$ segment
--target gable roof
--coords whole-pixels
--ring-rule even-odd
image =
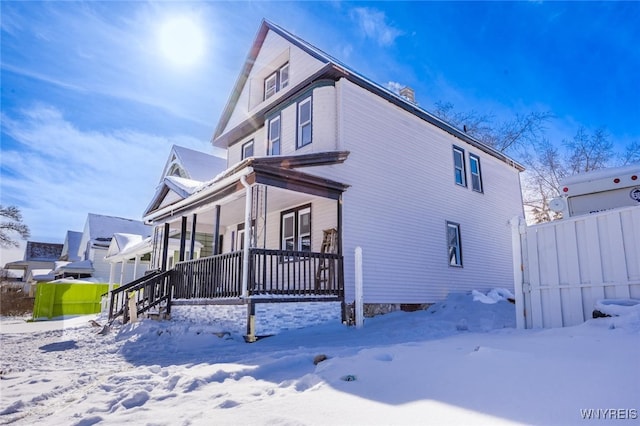
[[[110,240],[115,233],[128,233],[146,236],[144,237],[151,235],[151,227],[138,220],[89,213],[87,219],[89,234],[89,238],[92,240],[99,240],[107,238]]]
[[[68,230],[66,235],[65,240],[60,258],[62,260],[74,262],[80,260],[78,253],[83,233],[78,231],[74,231]]]
[[[40,242],[28,241],[26,247],[24,261],[54,261],[58,260],[62,252],[63,244],[46,243]]]
[[[524,167],[503,153],[470,136],[460,129],[430,113],[412,102],[367,78],[321,50],[277,25],[269,21],[263,19],[253,44],[216,128],[211,141],[215,146],[224,147],[228,144],[229,140],[221,137],[230,119],[262,46],[269,31],[272,31],[313,57],[327,65],[311,77],[311,81],[327,78],[337,80],[344,78],[377,95],[461,140],[523,172]],[[255,117],[250,117],[246,120],[248,124],[237,126],[242,128],[251,125],[262,124],[262,122],[255,123]],[[258,118],[263,120],[264,110],[257,113]],[[292,94],[298,91],[291,89]],[[310,80],[303,83],[308,84]]]
[[[226,160],[216,156],[177,145],[173,145],[161,176],[160,183],[164,178],[173,174],[172,168],[174,165],[178,167],[182,173],[179,177],[202,182],[210,179],[226,167]]]
[[[143,217],[161,206],[170,192],[175,193],[180,199],[184,199],[193,193],[202,183],[210,180],[226,169],[226,160],[209,154],[176,145],[173,145],[163,171],[161,180],[149,204],[143,213]],[[183,176],[172,175],[172,168],[175,166],[179,167],[183,174]]]
[[[142,221],[118,217],[89,213],[86,221],[84,230],[77,254],[83,259],[89,243],[91,247],[97,247],[108,248],[114,234],[119,233],[126,233],[142,235],[146,237],[151,235],[152,227],[143,223]]]

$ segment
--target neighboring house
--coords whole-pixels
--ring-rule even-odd
[[[364,298],[368,314],[402,308],[415,308],[445,299],[448,293],[502,287],[513,288],[510,218],[523,215],[519,175],[523,168],[516,162],[425,111],[412,101],[410,89],[402,97],[376,84],[275,24],[263,22],[212,138],[213,146],[227,150],[226,171],[201,185],[176,177],[167,177],[143,217],[154,226],[153,268],[169,271],[168,235],[186,235],[187,228],[211,236],[214,256],[176,264],[173,270],[156,278],[158,288],[169,280],[175,301],[208,299],[211,304],[248,304],[247,336],[255,337],[255,304],[270,302],[341,302],[343,320],[350,316],[345,305],[355,301],[355,248],[362,247]],[[187,259],[188,242],[182,237],[180,259]]]
[[[109,262],[111,266],[109,280],[109,284],[119,283],[119,285],[141,278],[149,268],[151,256],[153,249],[153,242],[151,237],[144,238],[140,235],[115,233],[106,254],[105,260]],[[169,241],[169,250],[175,253],[179,253],[180,247],[180,239],[171,238]],[[194,247],[194,259],[199,258],[202,248],[202,244],[196,241]],[[121,266],[116,270],[118,265]]]
[[[150,236],[152,231],[151,227],[140,221],[117,217],[107,216],[89,213],[87,218],[82,236],[78,245],[78,255],[81,259],[81,261],[71,263],[57,269],[56,274],[68,272],[72,270],[77,273],[83,270],[87,271],[91,270],[91,276],[98,281],[107,282],[110,276],[111,268],[111,264],[105,259],[113,237],[117,233],[122,233],[139,235],[145,238]]]
[[[52,272],[55,267],[55,262],[59,260],[61,254],[63,249],[63,244],[46,243],[42,242],[28,241],[25,250],[24,260],[11,262],[7,263],[4,268],[10,270],[17,270],[22,271],[23,280],[29,284],[29,293],[33,293],[31,285],[36,283],[54,277]]]
[[[226,168],[226,160],[212,155],[173,144],[163,170],[158,186],[151,202],[151,207],[171,199],[173,201],[187,197],[189,193],[206,181],[210,180]],[[144,235],[119,232],[114,234],[107,251],[105,260],[110,263],[109,283],[117,283],[121,284],[140,278],[149,268],[153,246],[153,237],[148,234]],[[192,250],[185,254],[187,258],[197,258],[202,255],[211,256],[213,245],[209,234],[197,233]],[[180,240],[175,238],[169,238],[169,266],[171,267],[179,260]],[[188,232],[185,238],[191,238]],[[116,271],[118,263],[121,267]]]
[[[81,232],[68,230],[65,239],[63,246],[62,252],[59,260],[64,261],[73,262],[80,261],[81,257],[79,254],[79,248],[83,233]]]

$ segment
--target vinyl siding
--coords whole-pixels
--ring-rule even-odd
[[[312,143],[301,148],[296,149],[297,127],[297,102],[290,103],[279,111],[281,123],[281,155],[302,154],[314,152],[332,151],[336,149],[336,120],[335,97],[336,89],[332,86],[322,86],[314,89],[309,93],[312,97]],[[254,156],[261,156],[267,155],[268,138],[267,123],[265,120],[265,125],[255,132],[229,147],[228,152],[228,168],[242,160],[242,146],[250,140],[254,139]],[[300,100],[307,98],[303,96]]]
[[[354,267],[353,252],[357,245],[363,248],[365,303],[429,303],[441,300],[450,292],[497,287],[513,288],[511,238],[508,219],[523,214],[518,171],[502,162],[477,150],[448,134],[349,82],[342,79],[338,85],[341,111],[340,147],[352,152],[344,165],[326,169],[332,178],[351,185],[344,195],[344,240],[346,295],[348,301],[353,299]],[[479,193],[454,184],[452,149],[454,144],[464,149],[468,176],[468,153],[480,156],[485,193]],[[464,268],[449,267],[447,261],[446,220],[460,224]]]
[[[222,134],[233,128],[251,116],[253,111],[263,106],[263,91],[264,79],[272,73],[274,69],[288,61],[290,65],[289,74],[289,88],[294,86],[308,76],[319,70],[324,64],[320,61],[310,56],[299,48],[291,45],[284,39],[270,30],[266,37],[245,85],[242,89],[240,96],[233,112]],[[286,89],[269,98],[266,102],[275,102]]]
[[[323,234],[323,230],[337,227],[337,208],[336,201],[322,198],[316,198],[310,197],[307,202],[293,204],[276,211],[267,212],[266,241],[266,248],[271,249],[280,249],[280,230],[281,212],[311,203],[311,215],[312,251],[319,252],[321,245]],[[237,229],[238,223],[225,228],[224,232],[223,249],[225,253],[231,251],[232,244],[231,241],[232,232],[235,232],[236,244],[234,249],[238,250],[237,235]],[[262,235],[258,236],[257,247],[263,248],[264,239]],[[259,234],[262,228],[260,225],[258,229]]]

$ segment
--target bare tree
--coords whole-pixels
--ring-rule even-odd
[[[482,114],[474,110],[465,113],[454,110],[453,103],[436,102],[435,115],[464,131],[471,136],[501,152],[523,152],[528,146],[539,141],[543,136],[546,129],[546,123],[554,116],[549,112],[533,112],[523,115],[517,115],[509,120],[496,123],[494,115]]]
[[[580,127],[572,141],[564,141],[563,144],[568,148],[570,155],[568,159],[568,165],[571,169],[571,174],[581,173],[599,169],[606,167],[613,157],[613,145],[604,127],[597,129],[590,135],[584,127]]]
[[[30,235],[30,231],[27,225],[22,222],[22,215],[19,209],[14,206],[9,206],[5,207],[0,204],[0,217],[7,218],[0,223],[0,246],[5,248],[13,246],[18,247],[18,242],[13,238],[12,234],[17,233],[21,238],[26,240]]]
[[[561,146],[557,147],[545,140],[532,146],[533,148],[526,156],[524,162],[527,168],[525,173],[524,204],[528,208],[535,223],[547,222],[561,217],[558,213],[551,211],[549,203],[552,199],[561,195],[560,181],[568,176],[599,169],[610,166],[615,157],[613,146],[605,129],[601,128],[589,133],[584,127],[580,127],[572,139],[563,141]]]
[[[627,146],[625,151],[619,158],[621,165],[627,165],[640,162],[640,141],[634,141]]]

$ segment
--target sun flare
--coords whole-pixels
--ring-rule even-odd
[[[205,37],[201,28],[197,22],[191,18],[182,16],[168,19],[161,25],[159,33],[159,45],[161,53],[172,63],[181,67],[186,67],[195,64],[202,56],[204,52],[205,42]]]

